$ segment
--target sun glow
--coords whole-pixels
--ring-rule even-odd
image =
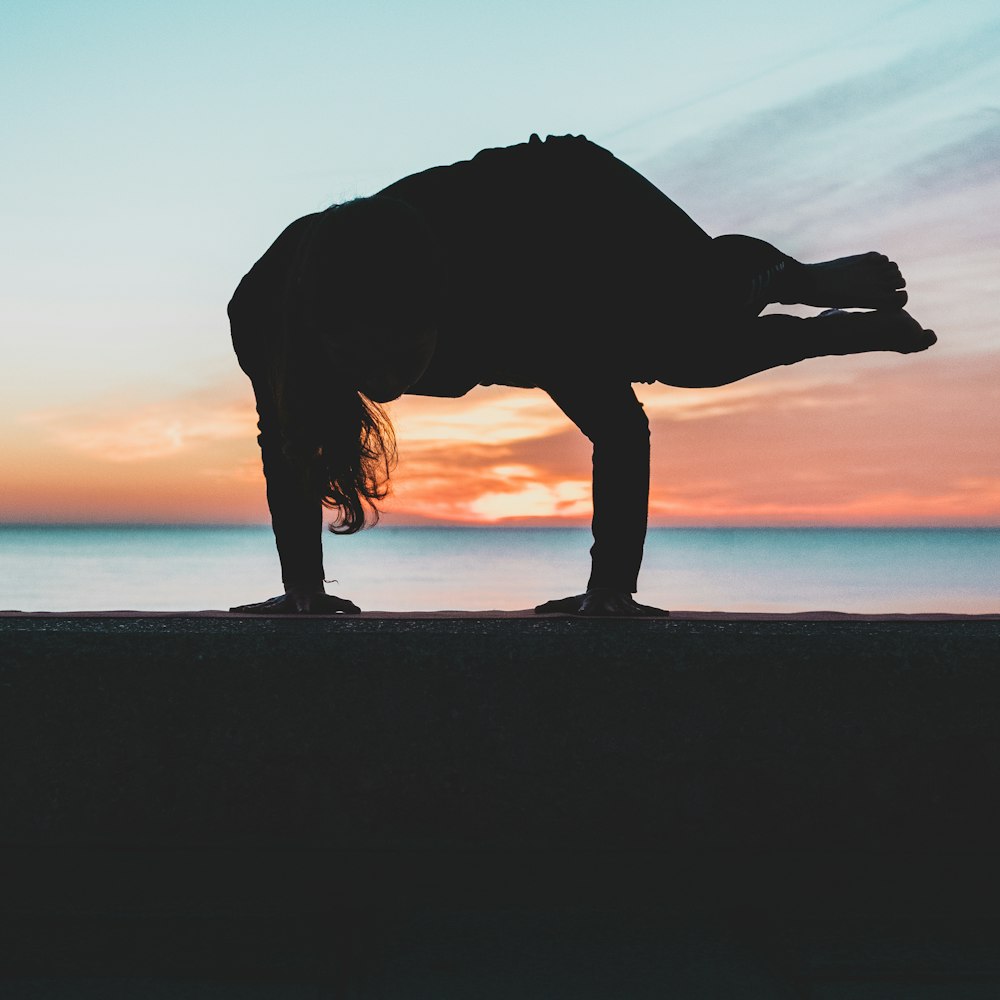
[[[483,522],[495,522],[511,518],[529,517],[560,518],[573,519],[587,516],[590,512],[590,483],[586,481],[566,481],[548,485],[526,481],[515,492],[495,493],[483,493],[467,506],[472,519]]]

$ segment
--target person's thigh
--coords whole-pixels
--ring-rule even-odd
[[[711,238],[688,214],[651,181],[606,149],[581,136],[549,136],[544,144],[555,188],[568,208],[596,229],[630,238],[619,250],[640,246],[652,253],[706,250]]]
[[[533,252],[539,256],[534,268],[542,278],[541,296],[547,301],[537,316],[545,327],[573,328],[567,335],[576,340],[586,328],[592,333],[582,339],[617,339],[619,348],[632,350],[642,339],[660,337],[671,312],[707,298],[702,291],[713,251],[713,239],[657,186],[610,152],[582,137],[564,136],[544,140],[545,181],[537,195],[546,202],[545,221]]]
[[[773,368],[796,363],[816,355],[805,326],[809,321],[791,315],[774,314],[746,319],[735,315],[711,318],[711,322],[691,325],[686,336],[666,337],[648,358],[647,375],[641,381],[655,381],[675,387],[704,388],[726,385]]]

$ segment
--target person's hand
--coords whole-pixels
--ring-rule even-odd
[[[553,614],[558,613],[586,617],[639,617],[648,618],[669,616],[669,611],[636,603],[630,593],[594,587],[583,594],[561,599],[551,600],[534,608],[536,614]]]
[[[234,607],[229,611],[244,614],[276,615],[289,614],[319,614],[323,615],[344,614],[359,614],[361,609],[351,601],[327,594],[322,590],[301,590],[297,588],[289,588],[284,594],[261,602]]]

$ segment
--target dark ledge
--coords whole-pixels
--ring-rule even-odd
[[[426,959],[445,938],[521,948],[528,928],[573,927],[583,941],[599,925],[608,948],[704,932],[728,957],[748,949],[783,982],[810,983],[873,979],[999,982],[1000,876],[1000,620],[990,619],[592,621],[531,617],[266,619],[226,616],[88,617],[0,615],[0,865],[4,968],[13,976],[96,975],[281,976],[289,962],[309,981],[331,981],[333,965],[391,967],[394,957],[371,958],[372,941],[406,941]],[[553,931],[548,956],[583,949]],[[447,928],[420,950],[416,926]],[[215,944],[203,953],[191,942],[206,933]]]

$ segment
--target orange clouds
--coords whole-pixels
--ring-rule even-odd
[[[1000,410],[1000,354],[941,358],[930,352],[910,359],[884,355],[858,360],[824,360],[770,373],[722,389],[690,390],[638,386],[652,425],[651,524],[1000,524],[1000,449],[995,427]],[[252,405],[226,388],[159,402],[47,411],[22,420],[23,436],[8,453],[3,512],[4,520],[242,522],[267,520]],[[479,388],[458,401],[408,397],[389,407],[399,436],[400,463],[386,508],[387,522],[586,524],[590,517],[590,444],[543,392]]]
[[[1000,355],[941,359],[930,353],[912,358],[881,355],[859,361],[824,360],[754,378],[723,389],[697,391],[638,386],[652,426],[651,524],[995,524],[1000,522],[1000,450],[994,430],[1000,411]],[[439,446],[422,441],[412,448],[402,434],[397,493],[388,510],[401,518],[411,512],[444,519],[502,521],[506,523],[586,523],[589,519],[590,443],[540,394],[550,416],[545,433],[477,446]],[[531,481],[543,484],[548,493],[527,490]],[[482,496],[490,497],[489,507],[476,506]],[[570,502],[560,505],[560,486]],[[500,475],[513,467],[520,474]]]
[[[668,516],[661,523],[704,523],[979,524],[1000,522],[1000,451],[994,429],[1000,410],[1000,359],[996,356],[936,360],[930,352],[918,358],[898,359],[883,367],[869,366],[849,382],[762,397],[756,406],[738,413],[685,422],[653,421],[656,458],[651,512]]]
[[[55,444],[105,462],[139,462],[166,457],[206,442],[237,439],[244,435],[252,412],[246,405],[235,403],[211,403],[193,398],[180,401],[148,403],[128,410],[120,406],[98,411],[81,408],[40,411],[25,416],[25,422],[41,424],[49,430]]]
[[[8,445],[2,515],[5,521],[245,522],[267,520],[267,509],[260,488],[260,466],[255,439],[255,416],[252,406],[224,391],[215,403],[211,393],[197,392],[171,400],[142,403],[121,399],[90,406],[54,408],[21,416],[17,440]]]
[[[531,442],[542,442],[572,426],[543,391],[480,387],[461,400],[443,400],[424,397],[405,397],[390,407],[400,445],[400,467],[386,512],[398,522],[414,516],[460,523],[492,523],[513,518],[590,518],[590,472],[584,455],[576,468],[554,469],[530,455]]]

